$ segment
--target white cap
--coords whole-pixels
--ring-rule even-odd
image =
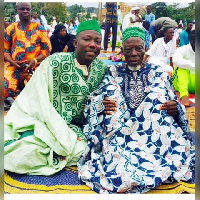
[[[140,10],[140,8],[138,7],[133,7],[134,10]]]

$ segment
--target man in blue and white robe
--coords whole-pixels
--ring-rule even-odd
[[[123,32],[123,48],[125,57],[127,63],[119,66],[112,66],[107,74],[98,90],[94,91],[85,109],[85,116],[87,120],[83,130],[88,140],[88,144],[84,153],[78,162],[79,178],[95,191],[99,193],[144,193],[162,184],[180,180],[189,181],[194,178],[194,164],[195,160],[190,137],[188,123],[184,106],[179,103],[172,87],[171,80],[165,71],[159,66],[151,64],[143,64],[144,48],[144,31],[139,28],[132,27]]]

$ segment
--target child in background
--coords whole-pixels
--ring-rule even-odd
[[[148,21],[144,21],[142,25],[143,25],[143,29],[145,32],[145,51],[148,51],[150,47],[151,39],[151,35],[149,31],[150,29],[150,22]]]

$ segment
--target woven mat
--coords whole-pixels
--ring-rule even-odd
[[[6,194],[73,194],[94,194],[95,192],[81,182],[78,178],[77,171],[77,167],[72,167],[70,168],[66,168],[60,172],[52,176],[41,176],[25,175],[21,175],[14,173],[9,172],[5,172],[5,176],[4,179],[5,183],[4,188]],[[173,194],[188,193],[195,194],[195,183],[186,183],[182,181],[178,183],[177,182],[170,184],[164,184],[148,192],[148,194]]]
[[[95,192],[85,185],[81,183],[78,177],[77,167],[69,167],[67,168],[66,168],[60,172],[52,176],[40,176],[26,175],[22,175],[6,171],[5,173],[4,180],[5,181],[4,185],[4,189],[5,193],[10,194],[71,194],[69,193],[78,194],[88,194],[95,193]]]

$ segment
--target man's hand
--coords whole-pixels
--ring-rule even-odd
[[[29,66],[25,68],[24,72],[28,72],[30,69],[34,69],[36,67],[36,63],[34,59],[32,60],[30,60],[26,62],[28,65]]]
[[[178,112],[177,108],[177,104],[176,101],[167,101],[162,105],[161,105],[160,109],[163,110],[167,110],[168,114],[172,116],[177,116]]]
[[[21,65],[21,61],[12,61],[10,64],[15,67],[17,68],[21,68],[20,63]]]
[[[112,115],[116,110],[117,112],[117,103],[113,100],[112,100],[107,97],[105,97],[105,100],[104,98],[103,103],[105,107],[105,109],[103,113],[107,115]]]
[[[182,96],[180,100],[181,104],[182,104],[186,107],[189,107],[190,105],[189,101],[189,97],[187,96],[183,96],[183,98]]]
[[[63,52],[67,52],[68,50],[68,46],[67,44],[63,50]]]

